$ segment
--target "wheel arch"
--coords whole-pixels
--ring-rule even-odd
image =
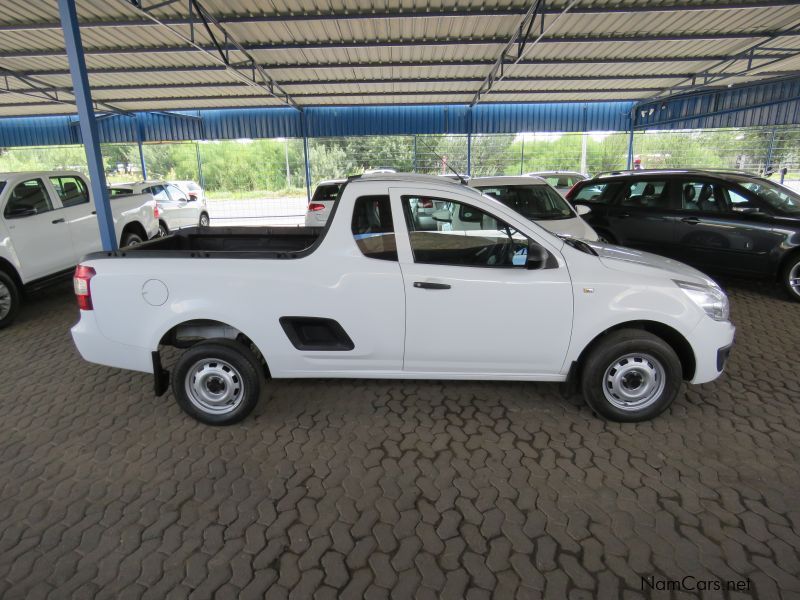
[[[0,257],[0,270],[7,274],[15,282],[18,287],[21,292],[24,286],[21,278],[19,273],[16,268],[11,262],[4,258]]]
[[[126,224],[123,228],[120,235],[119,244],[121,246],[123,245],[123,241],[127,233],[136,233],[141,237],[143,241],[147,241],[149,238],[147,233],[143,225],[138,221],[134,220]]]
[[[775,281],[782,282],[783,273],[789,264],[793,261],[800,257],[800,247],[795,247],[795,248],[787,252],[779,261],[777,270],[775,274]]]
[[[575,362],[575,368],[570,370],[572,374],[578,376],[587,357],[594,348],[610,333],[624,329],[640,329],[657,336],[666,342],[675,352],[680,360],[682,372],[682,378],[687,381],[693,379],[696,368],[696,358],[691,345],[681,333],[669,325],[657,321],[643,320],[621,322],[608,328],[596,335],[583,349]]]
[[[157,346],[172,346],[178,348],[188,348],[206,340],[224,338],[240,343],[252,350],[263,366],[267,377],[270,376],[269,368],[265,355],[255,342],[240,329],[226,322],[214,319],[193,318],[176,323],[160,336]]]

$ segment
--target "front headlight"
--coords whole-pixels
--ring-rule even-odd
[[[718,287],[692,283],[678,280],[674,280],[677,286],[699,307],[710,317],[717,321],[726,321],[729,317],[729,303],[726,294]]]

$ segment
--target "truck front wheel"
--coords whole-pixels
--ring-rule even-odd
[[[19,307],[20,297],[20,292],[13,278],[9,276],[6,272],[0,270],[0,329],[10,325],[14,320]]]
[[[185,412],[199,421],[212,425],[230,425],[243,419],[256,407],[261,391],[260,365],[254,354],[245,346],[229,339],[212,339],[193,346],[180,357],[173,371],[172,388],[179,405]]]
[[[660,338],[646,331],[633,329],[613,331],[606,336],[592,349],[583,366],[582,389],[584,397],[590,408],[610,420],[624,422],[637,422],[651,419],[665,410],[673,401],[679,392],[682,381],[682,370],[680,360],[670,345]]]

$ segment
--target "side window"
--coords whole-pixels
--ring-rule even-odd
[[[53,210],[52,204],[45,187],[41,179],[32,179],[19,184],[12,190],[4,211],[5,218],[17,218],[29,216]]]
[[[449,200],[431,199],[434,205],[443,206],[432,214],[437,229],[419,229],[413,216],[413,207],[420,202],[417,196],[402,196],[402,204],[409,235],[412,252],[416,263],[482,267],[522,267],[526,265],[529,242],[528,238],[506,223],[468,204]]]
[[[645,180],[640,180],[628,184],[623,188],[620,203],[623,206],[646,208],[666,209],[670,207],[669,197],[667,193],[667,185],[666,181]]]
[[[154,198],[157,202],[169,202],[170,198],[165,188],[161,185],[154,185],[149,188],[150,192],[146,192],[152,194]]]
[[[753,212],[763,210],[762,204],[758,200],[752,199],[732,189],[726,187],[720,186],[723,196],[731,210],[735,212]]]
[[[397,261],[398,257],[389,196],[363,196],[356,199],[351,224],[351,229],[356,243],[363,254],[368,258]]]
[[[166,189],[167,189],[170,196],[172,200],[177,201],[188,201],[188,198],[185,193],[175,186],[169,184]]]
[[[59,195],[63,208],[75,206],[89,202],[89,196],[82,179],[72,176],[63,176],[61,177],[51,177],[50,180]]]
[[[613,198],[617,190],[621,184],[615,182],[610,183],[602,183],[586,184],[580,187],[570,201],[580,201],[588,203],[606,203]]]
[[[721,188],[717,185],[713,183],[705,181],[685,181],[681,183],[681,209],[688,211],[698,211],[706,213],[718,213],[726,211],[726,203]]]

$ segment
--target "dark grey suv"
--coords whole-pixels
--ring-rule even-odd
[[[774,279],[781,282],[794,300],[800,301],[800,194],[767,179],[736,172],[689,170],[611,172],[578,182],[566,196],[573,205],[591,206],[591,212],[583,218],[607,241],[660,254],[694,266],[705,271]]]

